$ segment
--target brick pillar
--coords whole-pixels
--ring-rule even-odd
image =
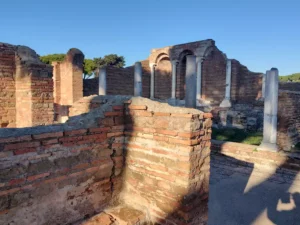
[[[207,223],[207,208],[209,187],[210,165],[210,150],[211,128],[212,123],[211,119],[212,115],[196,111],[192,114],[182,110],[181,113],[174,113],[174,107],[167,107],[163,108],[157,103],[152,103],[145,105],[135,105],[132,102],[126,109],[125,123],[126,131],[125,133],[126,165],[124,177],[125,182],[124,197],[126,203],[148,213],[152,221],[161,224],[199,225]],[[153,111],[153,110],[161,109],[161,111]]]
[[[53,103],[53,88],[52,71],[52,67],[41,62],[39,60],[35,52],[31,49],[27,47],[22,46],[18,47],[16,63],[16,127],[27,127],[32,126],[52,124],[54,120]]]
[[[67,52],[64,62],[56,62],[53,64],[54,68],[54,86],[55,94],[54,92],[57,120],[63,123],[68,117],[68,110],[71,105],[75,102],[83,97],[83,68],[84,56],[82,52],[78,49],[72,48]]]

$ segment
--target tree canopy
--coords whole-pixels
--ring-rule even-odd
[[[105,57],[100,57],[92,59],[84,59],[84,64],[83,79],[87,79],[93,76],[97,77],[98,75],[99,68],[101,68],[105,66],[111,66],[119,68],[121,68],[125,66],[125,60],[123,56],[119,56],[116,54],[110,54],[108,55],[103,56]],[[40,56],[40,60],[45,63],[51,65],[52,61],[56,61],[60,62],[64,60],[66,54],[48,54],[50,55]]]

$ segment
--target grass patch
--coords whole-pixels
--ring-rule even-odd
[[[239,129],[231,128],[225,128],[219,129],[213,128],[212,131],[212,139],[223,141],[228,141],[241,143],[255,145],[260,145],[261,142],[263,138],[263,136],[262,132],[247,132],[243,130]]]

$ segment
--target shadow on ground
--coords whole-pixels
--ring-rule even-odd
[[[274,171],[255,167],[253,164],[222,155],[212,155],[211,168],[209,207],[209,225],[248,225],[252,224],[259,225],[267,225],[271,224],[284,225],[295,225],[300,224],[300,180],[297,176],[299,171],[286,170],[288,162],[284,162]]]

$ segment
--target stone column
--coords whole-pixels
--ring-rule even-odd
[[[142,96],[142,67],[141,62],[137,62],[135,63],[134,72],[134,96]]]
[[[229,59],[227,60],[226,71],[226,84],[225,97],[223,101],[221,102],[220,107],[229,107],[233,106],[231,104],[230,98],[231,84],[231,60]]]
[[[270,69],[272,70],[267,71],[266,75],[265,90],[264,109],[263,140],[261,144],[258,149],[260,150],[277,151],[278,149],[276,142],[277,142],[277,122],[278,100],[278,70],[275,68]]]
[[[151,63],[149,64],[151,73],[150,86],[150,98],[153,99],[154,97],[154,87],[155,83],[154,85],[155,68],[156,64],[155,63]]]
[[[188,107],[195,108],[196,106],[196,57],[193,55],[190,55],[186,56],[186,88],[185,93],[186,91],[185,100],[185,106]]]
[[[99,71],[99,85],[98,94],[101,95],[105,95],[107,94],[106,79],[106,68],[104,67],[105,68],[100,68]]]
[[[197,106],[201,106],[201,102],[202,86],[202,63],[204,58],[199,56],[196,57],[197,70],[197,74],[196,91],[196,104]]]
[[[174,99],[176,98],[176,72],[178,61],[176,60],[172,60],[172,93],[171,98]]]

